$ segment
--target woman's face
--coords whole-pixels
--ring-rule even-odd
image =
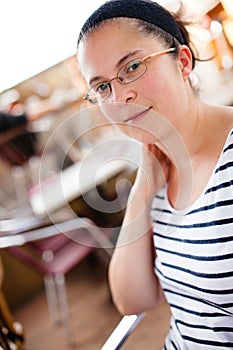
[[[128,135],[137,139],[142,142],[150,143],[165,137],[171,132],[174,127],[179,130],[185,120],[181,119],[187,114],[188,103],[187,85],[188,87],[188,75],[191,69],[187,69],[191,64],[188,49],[181,47],[178,56],[166,54],[154,57],[146,61],[147,69],[145,73],[138,79],[128,84],[122,84],[115,79],[111,82],[112,92],[106,101],[100,105],[101,110],[111,122],[117,123],[121,130]],[[130,20],[120,19],[111,23],[107,23],[89,35],[87,39],[81,42],[79,47],[78,56],[80,67],[83,75],[89,87],[99,83],[105,82],[117,76],[118,71],[123,65],[131,60],[138,59],[165,49],[164,45],[151,35],[141,34],[130,22]]]

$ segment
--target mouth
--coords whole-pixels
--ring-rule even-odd
[[[122,122],[127,123],[132,123],[132,122],[137,120],[139,119],[149,112],[152,108],[152,106],[148,108],[133,115],[129,117]]]

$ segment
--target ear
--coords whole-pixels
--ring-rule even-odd
[[[183,75],[184,80],[187,80],[192,70],[192,54],[189,48],[185,45],[181,45],[179,48],[179,52],[178,57],[180,65],[182,75]]]

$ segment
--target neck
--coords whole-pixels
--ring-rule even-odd
[[[191,90],[188,94],[186,107],[185,103],[182,112],[176,124],[171,126],[171,129],[163,143],[159,142],[158,146],[167,156],[171,161],[169,184],[169,192],[173,198],[172,202],[176,208],[184,208],[188,206],[192,199],[194,168],[193,170],[194,165],[193,161],[203,148],[203,146],[206,142],[205,140],[208,129],[208,120],[207,115],[212,114],[205,111],[208,109],[206,105],[194,96],[193,92]]]
[[[167,156],[171,161],[170,173],[169,178],[169,188],[172,188],[174,201],[172,199],[172,204],[178,209],[186,208],[189,204],[189,201],[191,197],[193,177],[193,170],[191,158],[189,152],[189,150],[180,134],[174,130],[173,132],[166,141],[166,145],[159,143],[158,146]],[[183,186],[179,186],[180,183]]]
[[[181,127],[173,130],[164,144],[157,144],[171,161],[172,165],[170,170],[169,187],[169,197],[172,204],[177,208],[183,208],[188,206],[198,196],[208,180],[212,172],[224,145],[227,136],[230,130],[233,126],[233,116],[232,109],[227,107],[219,107],[207,105],[205,103],[197,101],[196,103],[191,104],[187,114],[188,122],[183,120]],[[203,181],[202,186],[199,184]]]

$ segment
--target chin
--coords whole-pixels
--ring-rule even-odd
[[[129,137],[134,139],[142,143],[154,143],[158,141],[158,139],[153,134],[146,130],[138,126],[120,123],[117,127],[121,132]]]

